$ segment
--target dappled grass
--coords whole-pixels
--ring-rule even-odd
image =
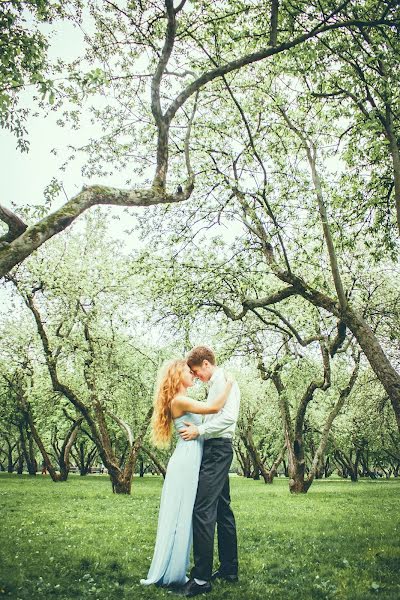
[[[289,496],[286,479],[276,480],[272,486],[250,480],[232,477],[232,498],[239,534],[240,584],[217,583],[208,597],[228,600],[295,599],[314,599],[333,598],[355,600],[400,598],[400,518],[399,503],[400,481],[362,481],[356,484],[339,480],[316,481],[306,496]],[[82,478],[73,475],[68,482],[55,484],[49,478],[9,475],[2,473],[0,477],[1,523],[0,554],[0,596],[25,599],[47,598],[140,599],[172,598],[167,590],[141,587],[139,578],[146,576],[153,549],[162,479],[155,477],[134,480],[132,496],[113,496],[107,476]]]

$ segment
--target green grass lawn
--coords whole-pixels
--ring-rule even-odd
[[[286,480],[277,479],[271,487],[259,482],[233,477],[231,481],[232,503],[236,515],[239,540],[240,584],[216,583],[207,598],[255,600],[269,598],[276,600],[333,598],[354,600],[400,599],[400,516],[399,503],[400,481],[362,481],[356,484],[336,479],[315,482],[307,495],[294,497],[289,494]],[[141,587],[139,579],[146,576],[153,550],[162,480],[156,476],[133,480],[132,496],[113,496],[107,476],[71,477],[68,482],[55,484],[48,478],[2,474],[0,478],[1,514],[0,557],[0,596],[24,599],[69,598],[116,599],[160,599],[173,597],[167,590]]]

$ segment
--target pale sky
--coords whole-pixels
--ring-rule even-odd
[[[44,204],[44,189],[54,177],[62,180],[69,199],[81,190],[84,184],[99,183],[123,188],[123,183],[127,178],[126,174],[122,173],[103,179],[97,177],[92,181],[82,177],[81,170],[84,160],[77,154],[76,160],[69,164],[65,172],[60,172],[60,166],[68,155],[67,144],[82,145],[91,137],[101,134],[100,129],[90,124],[89,117],[83,113],[84,128],[76,132],[68,127],[61,128],[56,123],[60,113],[50,111],[48,115],[32,116],[27,120],[28,137],[30,144],[29,153],[22,153],[17,148],[17,138],[7,130],[3,130],[0,139],[0,151],[2,182],[0,203],[12,209],[12,202],[18,206]],[[56,27],[51,26],[54,32],[51,38],[50,57],[54,59],[61,56],[65,60],[72,60],[83,52],[83,33],[69,22],[64,21]],[[134,227],[135,218],[125,213],[121,207],[109,207],[109,212],[120,216],[121,220],[108,219],[109,233],[114,237],[123,239],[126,250],[138,247],[138,241],[134,235],[124,235],[124,229]],[[33,99],[32,91],[28,89],[21,97],[20,107],[27,107],[41,113]],[[3,312],[11,308],[10,292],[0,285],[0,304]],[[60,194],[53,208],[63,204],[67,200],[64,194]],[[51,152],[54,147],[59,154],[55,157]],[[73,226],[79,228],[79,217]],[[46,25],[46,34],[51,27]]]
[[[21,206],[27,204],[42,204],[44,200],[43,191],[53,177],[62,180],[68,199],[81,190],[83,185],[97,182],[121,188],[128,175],[121,173],[103,179],[98,177],[91,181],[81,176],[82,157],[76,154],[76,158],[63,173],[59,168],[69,153],[67,148],[69,144],[76,146],[82,145],[90,138],[101,134],[101,129],[90,123],[88,111],[82,110],[83,127],[76,131],[67,126],[61,128],[55,123],[60,117],[59,112],[51,112],[46,116],[29,117],[27,125],[30,148],[29,153],[21,153],[16,147],[16,138],[8,130],[3,130],[0,140],[0,153],[2,169],[2,178],[1,203],[11,208],[11,202]],[[50,59],[61,57],[65,60],[73,60],[83,52],[83,33],[69,22],[65,21],[50,29],[55,31],[51,37]],[[20,107],[28,107],[36,111],[37,105],[32,98],[32,91],[28,89],[21,97]],[[118,221],[110,220],[111,229],[115,229],[116,235],[120,235],[123,227]],[[63,204],[66,200],[65,195],[61,193],[58,204]],[[123,215],[122,209],[113,207],[117,214]],[[51,152],[54,147],[59,154],[55,157]],[[51,27],[47,25],[45,29],[47,34]],[[130,218],[124,214],[125,220]]]

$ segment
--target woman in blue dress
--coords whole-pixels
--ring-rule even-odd
[[[160,586],[183,585],[188,580],[186,573],[188,568],[192,541],[192,514],[197,490],[199,471],[202,457],[203,443],[202,436],[190,441],[184,441],[179,435],[179,430],[185,426],[184,422],[191,422],[197,425],[201,423],[200,415],[218,413],[225,403],[233,384],[233,380],[228,379],[224,390],[211,405],[191,399],[186,394],[189,387],[193,386],[194,376],[185,360],[173,360],[165,364],[160,372],[155,397],[152,424],[152,433],[153,443],[159,447],[165,447],[170,443],[174,429],[178,438],[176,447],[169,461],[163,486],[161,497],[156,540],[152,562],[146,579],[140,580],[143,585],[155,584]]]

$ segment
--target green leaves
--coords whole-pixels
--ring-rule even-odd
[[[26,133],[24,125],[27,115],[26,111],[19,113],[19,117],[15,118],[12,113],[17,109],[19,93],[28,85],[36,85],[43,94],[52,86],[52,82],[46,79],[48,40],[38,27],[38,23],[50,19],[50,3],[43,0],[33,0],[29,2],[3,2],[0,6],[0,44],[1,48],[0,63],[0,126],[8,129],[19,138],[24,138]],[[28,150],[28,145],[19,143],[21,150]],[[54,103],[54,96],[50,95],[50,103]]]

